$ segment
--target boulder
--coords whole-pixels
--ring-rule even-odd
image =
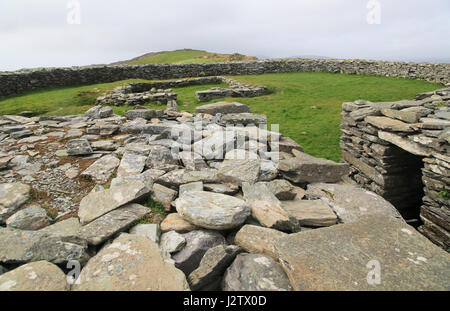
[[[83,269],[79,277],[81,283],[73,285],[72,290],[79,291],[182,291],[189,290],[189,288],[184,274],[173,266],[165,264],[161,255],[157,244],[144,237],[123,233],[93,257]]]
[[[159,244],[161,232],[160,227],[160,225],[156,224],[139,224],[130,229],[130,234],[134,234],[145,237],[154,242],[158,244]]]
[[[66,147],[68,155],[73,156],[78,156],[89,155],[93,153],[93,150],[90,145],[87,139],[78,139],[76,140],[71,140],[67,142]]]
[[[222,288],[225,291],[291,291],[292,289],[288,278],[280,265],[271,258],[265,255],[257,254],[239,254],[231,265],[227,270],[223,279]]]
[[[67,238],[54,235],[46,232],[36,231],[27,231],[0,227],[0,263],[26,263],[36,261],[45,260],[57,264],[65,263],[71,260],[77,260],[81,262],[86,262],[89,257],[87,253],[87,242],[79,238],[75,237]]]
[[[171,208],[171,203],[177,198],[178,192],[169,188],[166,187],[159,184],[154,184],[153,187],[153,192],[151,197],[155,200],[159,202],[163,205],[165,211],[170,211],[172,207]]]
[[[277,239],[281,237],[287,236],[287,234],[283,232],[277,230],[251,225],[245,225],[238,231],[234,239],[234,243],[238,245],[248,252],[252,253],[263,254],[267,255],[271,257],[276,260],[278,260],[278,255],[275,250],[275,244]]]
[[[120,177],[125,177],[133,175],[137,175],[141,173],[144,169],[147,157],[138,155],[129,152],[124,154],[121,160],[120,165],[117,172],[117,176]]]
[[[6,225],[11,228],[14,228],[24,230],[38,230],[42,228],[50,225],[50,220],[45,210],[38,206],[31,206],[17,212],[11,216],[6,220]]]
[[[289,159],[281,160],[278,165],[278,169],[283,177],[288,180],[295,183],[308,183],[321,182],[332,183],[340,181],[342,177],[347,175],[349,171],[349,165],[344,163],[337,163],[329,160],[316,158],[304,153],[299,153],[299,156]]]
[[[180,251],[172,255],[176,267],[183,271],[187,276],[193,271],[198,268],[200,262],[207,250],[213,247],[220,245],[226,244],[225,238],[219,233],[215,231],[203,230],[196,230],[198,231],[193,231],[183,234],[183,236],[186,240],[186,246]]]
[[[402,218],[393,205],[380,196],[367,190],[351,186],[347,186],[335,184],[330,184],[318,183],[308,185],[307,191],[307,195],[311,197],[319,198],[328,204],[338,216],[340,222],[347,223],[357,221],[361,216],[373,214],[381,214],[397,218]]]
[[[128,228],[136,221],[152,211],[148,208],[138,204],[128,204],[124,206],[114,210],[98,218],[81,228],[78,234],[81,238],[85,239],[91,245],[98,245],[102,243],[119,232],[123,232]]]
[[[240,247],[233,245],[227,246],[223,245],[219,245],[212,248],[207,251],[201,261],[198,268],[191,273],[188,278],[188,283],[190,284],[191,290],[202,290],[204,287],[211,291],[211,286],[219,285],[216,289],[220,289],[220,282],[225,271],[230,265],[238,254],[243,251]]]
[[[106,183],[112,175],[114,171],[120,164],[120,160],[116,157],[112,155],[106,155],[96,161],[83,172],[80,176],[85,176],[90,178],[95,181],[101,183]]]
[[[30,199],[31,187],[28,185],[20,183],[0,183],[0,224],[2,224],[13,214],[26,202]]]
[[[251,213],[250,208],[246,202],[242,200],[226,195],[209,192],[199,191],[192,191],[184,194],[175,201],[175,205],[178,213],[185,219],[191,223],[203,228],[217,230],[225,230],[234,228],[242,225]]]
[[[250,108],[246,105],[236,102],[229,103],[225,102],[217,102],[196,107],[196,112],[199,113],[204,113],[212,115],[215,115],[219,113],[223,114],[236,113],[248,113],[250,112]]]
[[[196,230],[200,229],[199,227],[192,224],[183,219],[178,213],[170,213],[161,223],[161,231],[164,232],[175,231],[179,233],[185,233]]]
[[[337,216],[329,206],[324,201],[320,200],[296,200],[294,201],[288,201],[282,202],[282,206],[287,212],[298,220],[301,226],[312,227],[325,227],[335,225],[337,222]]]
[[[412,290],[416,291],[429,290],[447,291],[450,283],[449,265],[450,255],[429,241],[412,227],[401,220],[383,215],[371,215],[362,217],[356,222],[294,234],[281,238],[277,241],[276,248],[284,269],[288,275],[295,290],[314,291],[318,290],[331,291],[399,291]]]
[[[84,225],[109,212],[128,203],[136,201],[143,198],[149,194],[151,190],[146,185],[140,181],[132,181],[126,184],[97,192],[91,193],[82,199],[78,212],[78,216],[82,224]]]
[[[269,228],[277,229],[287,231],[296,232],[300,230],[300,226],[295,218],[292,217],[282,208],[281,203],[270,191],[265,184],[261,183],[252,184],[244,183],[242,187],[244,198],[251,208],[252,216],[262,225]]]
[[[23,265],[15,269],[0,276],[0,291],[66,291],[70,289],[66,279],[66,276],[62,270],[52,263],[45,261],[38,261]]]

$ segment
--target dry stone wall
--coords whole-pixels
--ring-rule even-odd
[[[297,72],[323,72],[385,76],[419,79],[446,84],[450,82],[450,64],[438,64],[352,60],[306,59],[292,59],[290,60],[274,60],[243,62],[198,64],[155,65],[157,64],[133,66],[98,66],[63,68],[51,68],[27,70],[0,73],[0,96],[16,94],[31,90],[53,87],[57,87],[110,82],[133,78],[155,80],[213,76]]]
[[[373,103],[361,100],[343,104],[341,145],[343,159],[353,167],[349,176],[352,181],[384,197],[398,209],[404,218],[411,220],[420,218],[423,223],[418,229],[431,240],[448,251],[450,250],[450,199],[448,189],[450,189],[450,88],[417,95],[415,100],[407,100],[396,102]]]

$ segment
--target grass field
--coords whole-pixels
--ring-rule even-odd
[[[131,65],[154,64],[175,64],[198,63],[228,62],[233,61],[248,60],[253,59],[246,56],[239,54],[225,54],[211,53],[206,51],[196,50],[178,50],[174,51],[166,52],[154,55],[145,56],[126,62]]]
[[[327,73],[289,73],[285,74],[274,74],[238,76],[232,78],[251,84],[267,86],[273,93],[265,96],[253,98],[227,98],[222,101],[238,101],[251,107],[252,112],[266,114],[270,124],[279,124],[281,133],[295,140],[303,146],[306,152],[312,155],[338,161],[340,160],[339,138],[341,134],[339,127],[340,123],[341,106],[343,102],[364,99],[372,101],[393,101],[413,98],[415,94],[441,88],[441,85],[421,81],[381,77],[333,74]],[[110,89],[128,82],[145,80],[128,80],[113,83],[63,88],[30,92],[25,94],[0,99],[0,115],[7,114],[16,114],[29,109],[39,114],[54,115],[82,114],[94,104],[96,98]],[[173,89],[178,95],[180,110],[195,112],[195,107],[206,103],[199,103],[195,98],[195,92],[199,90],[205,90],[211,87],[224,85],[204,85]],[[113,107],[117,114],[123,114],[132,107]],[[148,107],[160,109],[166,108],[156,105],[148,105]]]

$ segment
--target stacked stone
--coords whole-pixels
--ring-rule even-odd
[[[118,106],[127,105],[134,106],[138,105],[142,105],[154,102],[158,102],[162,104],[167,104],[168,101],[177,99],[177,94],[170,89],[165,89],[167,90],[153,88],[148,91],[140,91],[139,88],[144,88],[140,84],[136,86],[131,85],[127,85],[123,87],[119,87],[115,88],[112,92],[106,95],[98,97],[96,101],[98,105],[105,105],[103,106],[111,105]]]
[[[349,179],[366,188],[380,195],[393,204],[406,219],[421,219],[423,224],[419,229],[431,240],[445,249],[449,251],[450,239],[449,228],[450,220],[449,179],[450,158],[449,153],[450,129],[450,88],[417,95],[415,99],[389,103],[375,103],[359,100],[354,103],[343,103],[341,144],[343,159],[352,166]]]
[[[59,117],[43,117],[1,116],[0,121],[0,279],[0,290],[212,290],[255,291],[304,289],[369,290],[373,286],[366,282],[349,282],[367,274],[366,264],[372,257],[384,262],[395,262],[393,274],[384,278],[379,290],[433,289],[442,291],[448,283],[448,254],[419,235],[398,216],[394,206],[373,192],[338,183],[348,173],[349,165],[309,156],[293,140],[259,126],[268,124],[266,116],[251,113],[249,107],[238,103],[216,103],[197,108],[197,115],[178,111],[176,103],[171,102],[165,112],[136,107],[126,113],[125,117],[114,115],[111,107],[95,106],[82,115]],[[82,266],[79,282],[65,276],[59,266],[67,266],[68,260],[75,260]],[[61,205],[61,196],[72,202],[67,212]],[[49,219],[49,205],[58,212]],[[345,273],[334,273],[337,263]],[[160,209],[170,213],[165,217]]]
[[[422,79],[433,82],[446,84],[450,82],[450,64],[442,64],[413,63],[358,60],[310,59],[290,59],[288,60],[272,60],[241,62],[218,63],[178,64],[153,64],[133,66],[95,66],[64,68],[49,68],[0,73],[0,96],[22,93],[29,90],[53,87],[81,85],[112,82],[130,79],[141,79],[152,80],[175,79],[191,77],[202,77],[226,75],[240,75],[297,72],[322,72],[369,75],[399,77],[417,79]]]
[[[229,84],[229,88],[211,88],[210,90],[200,91],[196,91],[196,97],[200,102],[204,102],[216,99],[228,97],[248,97],[246,98],[262,96],[268,94],[269,90],[264,86],[255,86],[238,82],[238,81],[223,77],[222,82]]]

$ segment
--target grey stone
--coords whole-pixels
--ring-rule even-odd
[[[91,146],[94,151],[115,151],[118,147],[115,141],[113,140],[104,140],[102,141],[98,141],[92,142]]]
[[[133,120],[138,118],[142,118],[147,120],[151,120],[153,118],[159,118],[163,116],[164,114],[165,113],[161,110],[143,109],[135,109],[131,110],[128,110],[125,114],[126,118],[129,120]]]
[[[133,175],[137,175],[141,173],[144,169],[146,160],[147,159],[145,156],[141,156],[131,153],[125,153],[122,158],[117,172],[117,176],[120,177],[125,177]]]
[[[207,191],[224,194],[229,195],[233,195],[239,192],[239,186],[232,184],[204,184],[204,189]]]
[[[163,233],[161,236],[160,248],[163,253],[165,253],[169,254],[177,252],[183,249],[186,245],[186,239],[180,234],[175,231],[169,231],[171,232]]]
[[[282,203],[282,208],[298,220],[301,226],[312,227],[324,227],[333,225],[337,223],[337,216],[333,211],[324,201],[320,200],[297,200],[293,201],[286,201]]]
[[[68,155],[73,156],[89,155],[93,153],[93,151],[89,143],[86,139],[80,139],[76,140],[72,140],[68,142],[67,141],[66,147]]]
[[[196,108],[196,112],[199,113],[208,113],[206,114],[214,115],[218,113],[224,114],[233,113],[248,113],[250,112],[250,108],[246,105],[236,102],[229,103],[227,102],[219,102],[215,103],[204,105],[197,107]]]
[[[220,287],[220,282],[225,271],[234,260],[237,255],[243,251],[240,247],[233,245],[227,246],[223,245],[219,245],[208,250],[205,254],[200,263],[198,268],[191,273],[188,278],[188,281],[192,290],[201,290],[209,285],[216,284]]]
[[[183,219],[178,213],[170,213],[172,214],[167,215],[165,219],[161,222],[161,231],[164,232],[175,231],[179,233],[186,233],[192,231],[201,229],[199,227],[192,224]]]
[[[155,180],[156,180],[160,177],[166,173],[163,170],[149,169],[140,174],[123,177],[119,177],[115,178],[111,181],[111,187],[115,187],[124,185],[132,181],[140,181],[146,185],[149,189],[152,189]]]
[[[81,228],[82,227],[78,218],[72,217],[53,224],[44,228],[40,229],[39,232],[44,233],[50,234],[50,235],[59,237],[63,239],[75,238],[78,237],[78,233]]]
[[[202,156],[207,160],[215,159],[220,160],[224,159],[225,153],[234,149],[235,136],[234,132],[230,131],[215,131],[212,135],[194,143],[193,146],[193,151],[198,154]]]
[[[81,228],[78,234],[81,238],[85,239],[91,245],[99,245],[117,233],[125,231],[136,221],[152,211],[148,208],[138,204],[128,204],[115,210],[114,210],[98,218]]]
[[[174,157],[170,148],[164,146],[157,145],[153,146],[150,146],[150,151],[147,159],[146,160],[146,167],[150,168],[159,169],[167,171],[170,171],[178,168],[179,164],[179,160]]]
[[[375,193],[357,187],[334,184],[317,183],[308,185],[307,192],[309,196],[317,197],[326,202],[334,211],[337,215],[340,222],[346,223],[358,221],[359,218],[366,215],[377,214],[381,214],[397,218],[402,218],[393,205]]]
[[[282,207],[280,202],[270,191],[265,184],[261,183],[252,184],[244,183],[242,187],[242,190],[244,194],[244,198],[251,208],[252,216],[260,223],[264,226],[270,228],[295,232],[300,231],[300,226],[297,220],[289,215]]]
[[[143,198],[149,194],[151,190],[143,183],[139,181],[132,181],[126,184],[90,194],[83,198],[80,204],[78,215],[80,222],[84,225],[109,212],[128,203],[131,203]]]
[[[260,160],[224,160],[220,166],[217,175],[217,180],[224,183],[228,183],[235,184],[241,186],[243,182],[255,183],[258,179],[260,170]]]
[[[287,236],[287,234],[283,232],[276,230],[268,228],[258,226],[250,225],[245,225],[238,231],[234,239],[234,244],[238,245],[248,252],[253,253],[260,254],[264,254],[269,256],[278,261],[278,255],[275,250],[275,245],[277,240],[281,237]]]
[[[38,230],[49,225],[50,225],[50,220],[45,210],[38,206],[31,206],[17,212],[11,216],[6,220],[6,225],[11,228],[19,229],[24,230]]]
[[[97,182],[106,183],[112,175],[114,171],[120,164],[120,160],[116,157],[112,155],[106,155],[96,161],[83,172],[80,176],[86,176]]]
[[[349,170],[349,165],[345,163],[337,163],[329,160],[316,158],[303,153],[301,157],[297,157],[279,161],[278,168],[283,177],[294,183],[303,183],[326,182],[331,183],[340,181],[342,177],[348,174]]]
[[[72,290],[79,291],[184,291],[189,289],[185,276],[182,272],[172,266],[165,264],[161,256],[158,245],[146,238],[141,236],[123,233],[93,257],[83,269],[79,277],[83,281],[72,286]]]
[[[180,196],[184,194],[185,193],[193,191],[203,191],[203,182],[199,181],[200,182],[196,182],[180,185]]]
[[[29,185],[18,183],[2,183],[0,186],[0,224],[2,224],[24,204],[30,198],[31,188]]]
[[[340,225],[294,234],[281,238],[277,242],[276,249],[279,254],[282,265],[288,275],[295,290],[310,291],[322,290],[327,291],[370,291],[377,290],[381,291],[430,290],[447,290],[450,283],[449,267],[450,263],[450,255],[433,244],[411,227],[401,220],[383,215],[372,215],[363,217],[358,221],[353,223]],[[380,282],[377,282],[376,267],[380,268]]]
[[[185,219],[191,223],[203,228],[218,230],[225,230],[237,227],[244,223],[247,218],[251,213],[249,205],[245,201],[226,195],[202,191],[194,191],[185,193],[174,202],[178,213]]]
[[[287,276],[279,264],[271,258],[265,255],[255,254],[239,254],[236,258],[231,266],[227,270],[224,277],[222,287],[223,291],[291,291],[292,289],[289,280]]]
[[[77,260],[82,263],[86,262],[89,257],[86,251],[87,245],[85,241],[79,238],[62,238],[45,232],[37,231],[28,231],[5,228],[0,228],[0,262],[5,263],[23,263],[44,260],[57,264],[65,263],[71,260]]]
[[[181,270],[187,275],[199,267],[200,262],[207,250],[213,247],[220,245],[226,244],[225,238],[220,234],[218,232],[206,230],[197,230],[186,233],[182,235],[186,240],[186,246],[180,251],[172,255],[172,258],[175,262],[175,266]]]
[[[21,266],[0,276],[0,291],[66,291],[70,289],[65,275],[63,271],[55,265],[46,261],[39,261],[37,262],[29,263]]]
[[[266,116],[261,114],[243,113],[232,113],[230,114],[226,114],[221,117],[220,122],[225,125],[233,124],[234,125],[242,125],[246,126],[251,124],[256,126],[260,125],[267,124],[267,118]]]
[[[170,211],[171,209],[171,203],[177,198],[178,192],[169,188],[166,187],[159,184],[154,184],[153,187],[153,192],[151,196],[156,201],[161,203],[166,211]]]
[[[293,200],[295,199],[297,194],[296,189],[293,185],[286,180],[282,179],[278,179],[270,182],[265,183],[268,189],[280,200]]]
[[[158,224],[139,224],[130,229],[130,234],[134,234],[145,237],[154,242],[158,244],[159,244],[161,232],[160,227]]]

